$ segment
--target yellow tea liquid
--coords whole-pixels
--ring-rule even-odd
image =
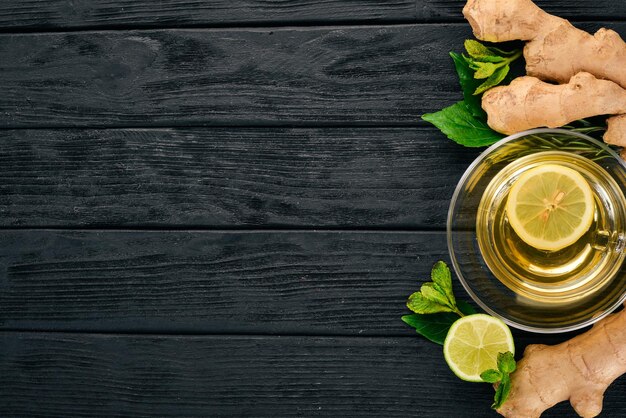
[[[614,179],[597,163],[575,154],[557,151],[546,151],[523,157],[509,164],[492,179],[482,197],[477,214],[476,231],[479,248],[488,267],[499,280],[518,295],[520,302],[548,304],[568,304],[584,302],[585,298],[610,285],[624,261],[626,213],[626,199]],[[595,206],[594,220],[588,232],[572,245],[558,251],[546,251],[533,248],[520,239],[509,224],[505,207],[511,186],[523,172],[546,163],[562,165],[577,171],[587,180],[593,191]]]

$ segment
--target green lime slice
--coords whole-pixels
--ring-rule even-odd
[[[474,382],[482,382],[480,375],[483,371],[490,369],[497,369],[497,357],[499,353],[509,352],[514,353],[514,341],[510,330],[504,322],[494,317],[484,314],[476,314],[463,317],[452,324],[444,343],[444,357],[449,367],[457,376],[463,380]]]

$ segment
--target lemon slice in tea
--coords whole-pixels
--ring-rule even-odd
[[[541,250],[556,251],[564,248],[576,242],[588,231],[594,218],[595,206],[591,187],[582,175],[575,170],[567,167],[555,164],[548,164],[535,167],[522,174],[512,185],[506,205],[507,216],[511,226],[516,233],[526,244]]]
[[[474,314],[462,318],[453,323],[449,330],[444,343],[444,357],[451,370],[461,379],[473,382],[482,382],[480,375],[483,371],[490,369],[497,369],[497,354],[509,351],[514,354],[514,344],[511,332],[507,325],[499,319],[485,314]]]

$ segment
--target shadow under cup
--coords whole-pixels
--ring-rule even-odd
[[[455,190],[448,213],[447,230],[448,247],[454,270],[470,296],[487,312],[502,319],[511,326],[533,332],[550,333],[570,331],[592,324],[620,306],[626,298],[626,267],[624,249],[624,241],[626,237],[626,201],[622,198],[626,193],[626,164],[613,150],[603,143],[581,133],[559,129],[535,129],[510,136],[493,145],[479,156],[466,171]],[[539,298],[531,298],[498,278],[502,276],[492,262],[491,269],[481,251],[477,234],[477,214],[483,195],[494,177],[506,167],[511,167],[516,161],[540,153],[548,154],[556,151],[570,153],[592,161],[609,175],[613,188],[621,198],[615,203],[608,200],[603,204],[610,205],[613,212],[620,214],[612,232],[614,239],[611,250],[615,252],[612,260],[611,273],[603,283],[575,300],[567,303],[557,303]]]

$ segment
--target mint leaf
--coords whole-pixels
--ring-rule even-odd
[[[451,51],[450,56],[452,57],[459,80],[460,85],[463,92],[464,101],[468,109],[473,116],[486,120],[486,114],[481,106],[481,98],[475,95],[474,92],[482,82],[474,78],[474,70],[470,66],[467,59],[461,55]]]
[[[480,61],[483,62],[499,63],[507,61],[505,60],[507,59],[500,56],[494,55],[490,56],[486,56],[481,58]]]
[[[412,294],[407,301],[407,307],[418,314],[428,314],[446,312],[453,312],[460,316],[464,316],[464,314],[457,306],[452,288],[451,271],[443,261],[438,261],[433,267],[431,274],[432,282],[424,283],[421,287],[420,291]],[[474,310],[468,305],[463,307],[472,311]]]
[[[451,313],[435,313],[437,314],[422,315],[418,314],[406,315],[401,318],[407,324],[415,329],[417,333],[423,336],[433,342],[438,344],[443,345],[449,329],[454,322],[459,319],[458,315]]]
[[[502,68],[493,63],[487,62],[485,63],[481,63],[478,68],[474,75],[475,80],[476,79],[485,79],[491,76],[498,68]]]
[[[502,385],[502,390],[499,405],[498,403],[497,408],[501,407],[503,403],[507,400],[511,390],[511,383],[510,378],[508,375],[504,375],[502,380],[500,383],[501,387]]]
[[[496,409],[500,408],[503,403],[502,398],[503,389],[503,385],[499,384],[496,390],[494,397],[494,401],[492,405],[491,406],[492,409]]]
[[[506,57],[510,57],[519,53],[519,50],[514,50],[510,52],[504,51],[494,47],[488,47],[477,41],[472,39],[468,39],[464,41],[464,46],[468,54],[474,59],[485,62],[500,62],[506,60]]]
[[[511,382],[509,376],[506,374],[504,374],[496,390],[494,397],[494,402],[492,405],[492,409],[499,409],[502,405],[507,399],[510,393],[511,389]]]
[[[423,296],[427,299],[433,302],[453,308],[455,304],[450,304],[445,292],[435,283],[426,283],[421,286],[420,291]]]
[[[466,302],[462,300],[457,300],[457,306],[460,311],[465,315],[472,315],[477,313],[473,306]]]
[[[488,383],[494,383],[498,382],[502,379],[502,375],[498,370],[492,369],[488,369],[481,373],[480,376],[482,380]]]
[[[407,303],[407,307],[412,311],[418,314],[428,314],[444,312],[452,312],[453,310],[449,307],[429,300],[423,296],[420,292],[417,292],[412,294],[409,298]]]
[[[449,302],[450,306],[456,306],[456,301],[453,293],[452,284],[451,272],[449,268],[444,261],[438,261],[433,267],[431,273],[431,279],[441,290]]]
[[[520,56],[522,52],[523,51],[515,49],[511,51],[505,51],[501,49],[492,46],[487,48],[495,55],[499,55],[505,57],[507,57]]]
[[[493,144],[504,136],[492,130],[487,124],[487,116],[481,106],[481,99],[480,94],[506,80],[510,71],[509,64],[521,56],[522,50],[516,50],[509,52],[486,46],[475,40],[465,40],[465,47],[469,56],[452,52],[449,53],[453,60],[463,92],[464,100],[434,113],[422,115],[422,119],[436,126],[449,138],[461,145],[468,147],[480,147]]]
[[[497,357],[497,363],[498,371],[491,369],[481,373],[481,378],[485,381],[491,383],[495,383],[499,381],[494,398],[494,402],[492,406],[493,409],[499,409],[508,397],[511,390],[511,382],[509,374],[516,370],[516,365],[513,354],[513,353],[509,351],[504,353],[499,353]],[[495,379],[497,375],[499,375],[499,379]]]
[[[513,373],[516,369],[516,363],[513,354],[509,351],[503,353],[499,353],[497,357],[497,365],[498,369],[504,374],[508,374]]]
[[[449,138],[461,145],[468,147],[478,147],[487,146],[493,144],[504,137],[490,128],[485,121],[475,117],[465,102],[459,102],[438,112],[422,115],[422,119],[433,124],[438,128]]]
[[[510,69],[508,65],[506,65],[498,68],[475,90],[474,95],[480,94],[493,87],[494,87],[502,82],[508,73]]]
[[[471,39],[464,40],[464,46],[467,52],[471,57],[476,58],[480,58],[486,56],[493,55],[489,49],[489,48],[485,46],[479,42]]]

